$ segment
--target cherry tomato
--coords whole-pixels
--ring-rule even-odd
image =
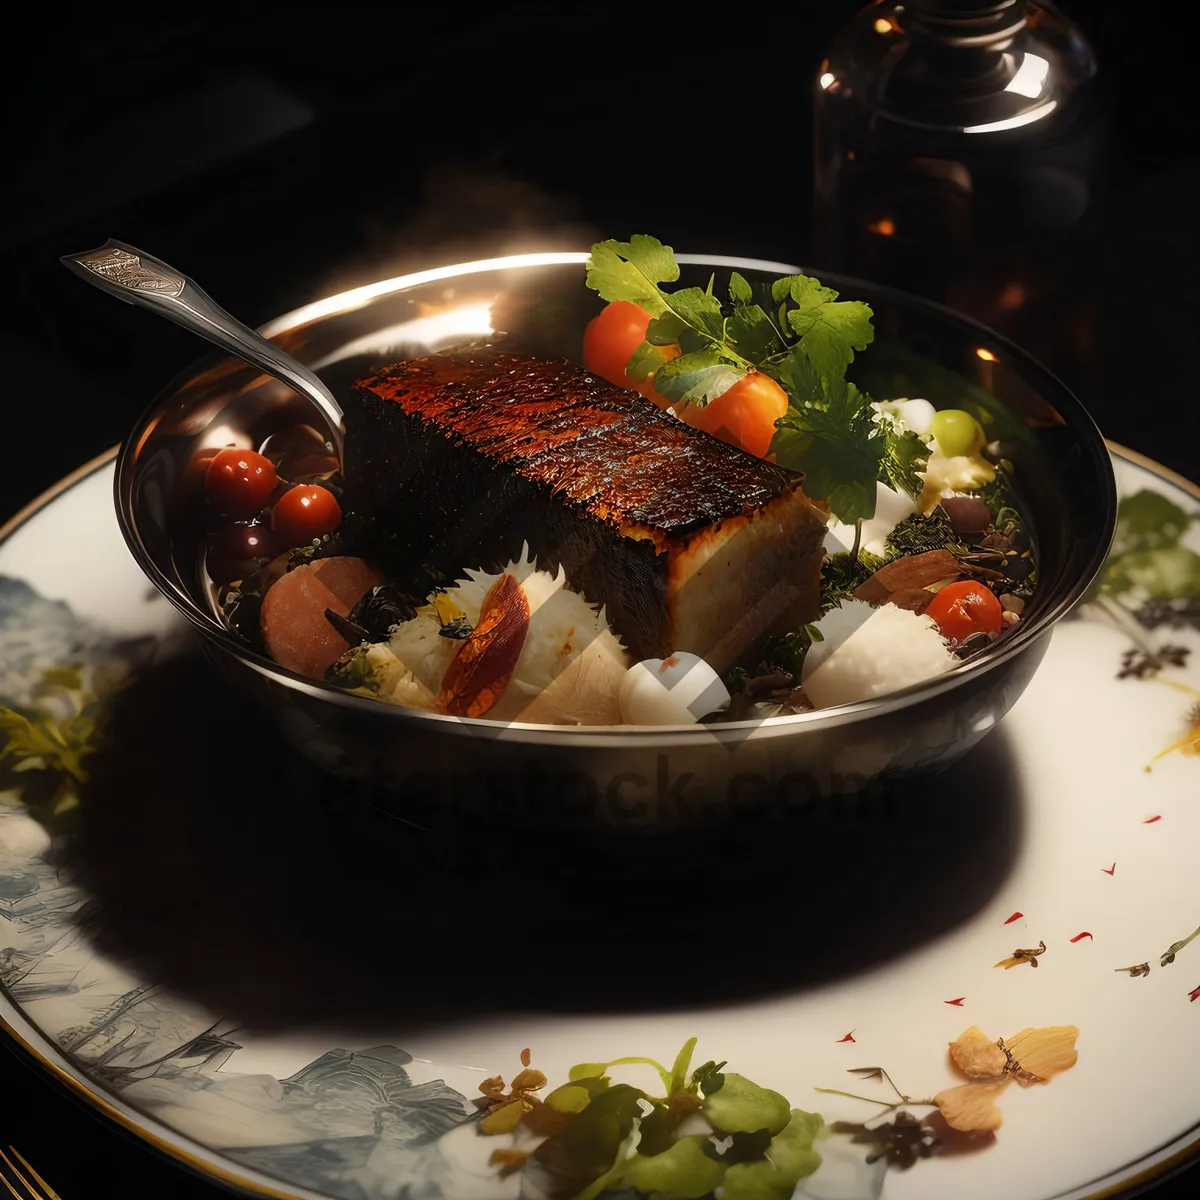
[[[288,549],[307,544],[337,529],[341,521],[341,509],[334,495],[326,488],[312,483],[291,488],[276,502],[273,512],[273,528],[281,546]]]
[[[254,451],[231,448],[225,448],[216,453],[208,467],[205,479],[205,491],[207,502],[223,515],[241,519],[248,519],[258,514],[276,487],[278,479],[274,465],[268,459]]]
[[[788,405],[787,394],[772,378],[759,372],[751,372],[716,399],[705,406],[687,405],[679,414],[684,421],[754,455],[766,458],[775,430],[775,422],[786,413]]]
[[[626,301],[613,301],[586,326],[583,343],[583,363],[589,371],[612,383],[638,392],[661,407],[669,403],[654,390],[652,376],[642,380],[633,380],[626,375],[626,367],[632,354],[645,340],[651,314],[636,304]],[[665,362],[675,358],[681,353],[677,344],[661,347]]]
[[[225,584],[245,579],[281,553],[280,548],[271,530],[264,525],[234,525],[218,532],[211,540],[207,549],[205,565],[210,578],[216,583]]]
[[[999,601],[991,590],[977,582],[966,580],[950,584],[938,592],[926,610],[926,614],[935,621],[944,637],[956,643],[964,642],[967,637],[976,632],[999,633],[1003,629],[1002,609]]]

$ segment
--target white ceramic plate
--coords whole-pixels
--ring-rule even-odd
[[[1152,493],[1170,505],[1141,500],[1127,510],[1148,550],[1127,557],[1113,578],[1175,594],[1191,625],[1144,630],[1133,617],[1134,592],[1109,613],[1089,606],[1059,628],[1040,673],[992,740],[1004,739],[1012,853],[981,907],[899,955],[816,985],[727,1003],[642,1012],[476,1017],[370,1039],[329,1028],[289,1036],[257,1036],[97,953],[77,917],[87,895],[60,872],[48,833],[23,802],[32,797],[41,819],[69,823],[73,788],[25,787],[35,775],[58,786],[31,749],[9,748],[30,774],[8,774],[0,820],[0,1022],[52,1073],[129,1129],[215,1179],[259,1195],[365,1200],[374,1197],[499,1198],[537,1195],[529,1169],[501,1178],[488,1158],[512,1138],[480,1135],[471,1102],[487,1075],[514,1076],[527,1045],[553,1090],[575,1064],[643,1054],[670,1064],[682,1043],[697,1037],[695,1064],[711,1058],[829,1120],[867,1121],[880,1107],[813,1091],[819,1086],[892,1099],[883,1082],[846,1073],[879,1065],[919,1100],[959,1083],[945,1046],[970,1025],[1005,1039],[1030,1026],[1077,1025],[1078,1064],[1045,1084],[1009,1088],[999,1099],[1004,1125],[980,1152],[920,1159],[909,1169],[865,1164],[866,1148],[839,1136],[817,1142],[826,1160],[795,1194],[834,1200],[1084,1200],[1139,1185],[1191,1155],[1200,1130],[1200,938],[1161,959],[1200,924],[1200,761],[1187,751],[1200,752],[1200,677],[1200,491],[1143,459],[1114,449],[1121,495]],[[180,628],[123,550],[111,508],[111,457],[87,466],[8,525],[0,545],[0,703],[21,709],[50,705],[60,726],[81,692],[33,692],[47,670],[83,664],[83,698],[116,665],[161,655]],[[972,773],[990,762],[987,742],[950,776],[970,806]],[[779,955],[804,955],[804,921],[781,925]],[[1157,673],[1138,657],[1138,639],[1152,650],[1172,645]],[[612,1073],[654,1091],[654,1074],[632,1066]],[[1044,943],[1044,952],[1007,969],[997,963]],[[1117,678],[1123,662],[1147,676]]]

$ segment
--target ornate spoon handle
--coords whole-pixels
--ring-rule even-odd
[[[343,416],[340,406],[319,378],[294,358],[227,313],[190,279],[157,259],[129,245],[110,239],[101,248],[62,257],[61,261],[82,278],[119,299],[152,310],[271,375],[307,397],[324,415],[333,435],[335,449],[340,453]]]

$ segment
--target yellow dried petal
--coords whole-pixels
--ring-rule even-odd
[[[1009,957],[995,964],[996,969],[1001,967],[1008,969],[1021,965],[1026,960],[1019,957]]]
[[[535,1091],[545,1086],[548,1080],[544,1073],[536,1069],[526,1068],[519,1072],[512,1081],[511,1088],[513,1093],[525,1091]]]
[[[524,1113],[525,1107],[524,1103],[519,1099],[496,1110],[485,1117],[480,1123],[480,1132],[487,1135],[494,1135],[514,1132]]]
[[[479,1085],[479,1089],[482,1094],[490,1100],[495,1101],[500,1101],[503,1097],[505,1084],[502,1076],[497,1076],[486,1079]]]
[[[933,1102],[938,1108],[946,1122],[954,1129],[964,1132],[993,1132],[1001,1127],[1003,1119],[1001,1112],[995,1103],[995,1098],[1009,1085],[1005,1082],[990,1084],[974,1083],[961,1085],[942,1091],[933,1097]]]
[[[433,597],[432,606],[437,618],[441,624],[450,624],[465,615],[461,609],[444,593],[438,593]]]
[[[1080,1031],[1074,1025],[1025,1029],[1004,1043],[1025,1074],[1034,1076],[1035,1080],[1021,1079],[1021,1074],[1016,1075],[1021,1082],[1047,1081],[1055,1075],[1074,1066],[1079,1056],[1074,1045]]]
[[[1007,1057],[997,1044],[976,1027],[972,1026],[962,1033],[956,1041],[950,1044],[950,1054],[955,1066],[966,1075],[974,1078],[995,1079],[1003,1076],[1007,1062]]]

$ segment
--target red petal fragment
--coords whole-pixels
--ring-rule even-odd
[[[956,999],[952,999],[944,1001],[944,1004],[961,1007],[966,997],[964,996]]]
[[[1072,944],[1077,943],[1085,938],[1092,940],[1094,940],[1093,935],[1089,932],[1084,931],[1069,939]]]
[[[1005,920],[1004,924],[1007,925],[1012,923],[1015,921],[1024,917],[1023,913],[1019,911],[1013,913],[1010,917]]]
[[[1189,993],[1189,1000],[1193,1002],[1200,998],[1200,986]]]
[[[1110,868],[1102,868],[1103,872],[1108,874],[1111,876],[1115,874],[1116,863],[1114,862]]]
[[[1145,820],[1141,823],[1148,824],[1157,822],[1162,819],[1161,815],[1155,815]]]
[[[527,595],[513,575],[502,574],[484,599],[476,628],[464,639],[444,675],[438,697],[439,711],[454,716],[476,718],[483,716],[503,695],[520,656],[529,627],[530,611]]]
[[[851,1044],[857,1040],[853,1037],[854,1029],[838,1040],[836,1044],[846,1043],[850,1042]]]

